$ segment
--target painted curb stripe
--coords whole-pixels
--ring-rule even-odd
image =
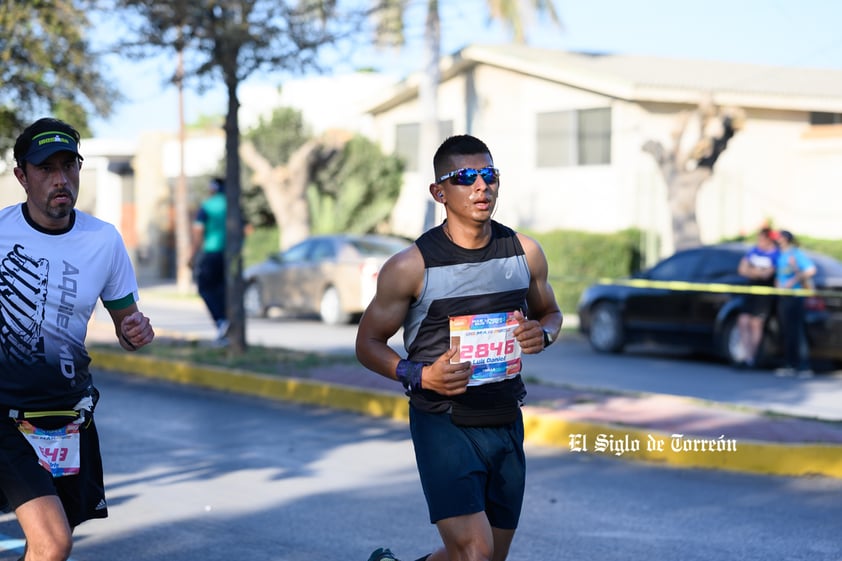
[[[673,451],[670,445],[674,435],[624,426],[567,420],[536,407],[526,406],[523,410],[526,441],[534,444],[563,448],[571,453],[578,453],[571,450],[571,435],[586,437],[588,444],[588,454],[662,463],[688,468],[719,469],[770,475],[793,476],[820,475],[842,479],[842,445],[828,444],[769,443],[736,439],[735,451]],[[168,361],[133,354],[91,351],[90,355],[96,368],[139,375],[168,381],[265,398],[301,403],[408,422],[407,399],[404,395],[300,379],[257,374],[241,370],[198,365],[182,361]],[[641,445],[638,451],[627,450],[618,455],[613,450],[596,451],[594,446],[600,436],[620,440],[636,441]],[[647,443],[653,439],[665,442],[664,450],[647,450]],[[701,440],[708,442],[715,439],[684,435],[682,442]]]
[[[587,442],[588,449],[586,453],[630,460],[641,460],[691,468],[718,469],[770,475],[791,476],[821,475],[842,479],[842,446],[829,444],[768,443],[737,439],[734,451],[675,451],[671,448],[672,434],[614,425],[565,420],[553,415],[528,414],[525,407],[524,424],[529,440],[537,444],[562,447],[570,451],[573,444],[571,434],[579,437],[578,443]],[[597,451],[594,446],[601,435],[609,441],[630,441],[639,443],[640,449],[636,451],[622,451],[618,454],[611,450]],[[708,442],[718,440],[708,437],[702,438],[682,434],[679,443]],[[649,440],[662,441],[665,447],[662,451],[646,449]]]

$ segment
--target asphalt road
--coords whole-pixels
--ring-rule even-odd
[[[576,332],[564,332],[561,338],[542,354],[525,357],[524,377],[541,382],[611,390],[679,395],[794,415],[842,421],[842,372],[824,373],[810,380],[775,377],[770,371],[738,371],[729,366],[670,350],[638,347],[619,355],[596,354]],[[249,319],[247,325],[247,342],[254,345],[277,346],[332,353],[353,354],[356,325],[329,327],[313,319],[280,316],[270,319]],[[174,287],[166,285],[142,290],[141,307],[159,331],[206,339],[214,338],[214,329],[201,301],[195,297],[174,297]],[[402,353],[402,342],[399,334],[389,342]],[[99,310],[96,316],[100,322],[107,320],[105,310]],[[567,323],[576,325],[574,317]]]
[[[438,543],[438,536],[428,520],[405,423],[227,394],[113,373],[94,372],[102,397],[96,416],[102,439],[110,518],[88,522],[77,528],[73,561],[226,561],[243,558],[258,561],[365,560],[374,548],[387,545],[404,560],[419,558]],[[785,478],[669,468],[529,446],[526,504],[509,559],[520,561],[602,560],[759,561],[840,561],[839,521],[842,516],[842,481],[828,478]],[[0,561],[13,561],[19,556],[20,532],[11,514],[0,516]]]

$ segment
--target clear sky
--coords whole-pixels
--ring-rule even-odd
[[[842,69],[842,0],[707,0],[703,2],[684,0],[553,0],[563,24],[558,28],[536,21],[528,30],[528,42],[533,45],[568,50],[731,61],[780,66],[794,66]],[[174,57],[137,63],[114,59],[111,66],[117,84],[127,98],[110,119],[93,121],[94,134],[98,137],[132,139],[149,130],[173,131],[177,129],[177,98],[175,89],[165,84],[165,78],[173,71]],[[446,55],[472,43],[505,43],[510,39],[503,28],[488,22],[487,0],[439,0],[442,7],[442,50]],[[382,53],[369,49],[354,49],[350,56],[325,55],[333,72],[342,73],[361,67],[374,67],[400,78],[421,66],[420,46],[423,35],[424,10],[427,0],[411,0],[412,8],[408,20],[408,46],[401,52]],[[226,105],[224,93],[218,88],[202,94],[188,91],[185,96],[186,119],[189,123],[202,115],[224,114]],[[290,76],[254,76],[248,82],[279,85]]]

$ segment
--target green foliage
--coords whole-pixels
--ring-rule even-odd
[[[261,117],[257,125],[244,134],[244,139],[253,143],[257,151],[267,159],[273,167],[286,164],[293,153],[311,138],[311,132],[304,122],[302,113],[295,108],[281,107],[275,109],[268,119]],[[271,227],[277,223],[271,211],[261,186],[253,184],[251,180],[252,171],[244,165],[241,181],[241,203],[246,221],[256,227]]]
[[[809,251],[813,251],[827,255],[836,259],[842,262],[842,240],[837,239],[833,240],[812,238],[804,236],[797,236],[798,243],[801,248]]]
[[[367,17],[366,9],[356,7],[347,7],[332,0],[309,0],[305,2],[280,2],[275,0],[142,0],[113,0],[115,11],[131,29],[114,47],[127,56],[141,59],[156,51],[184,52],[184,81],[197,83],[201,87],[217,84],[220,78],[230,89],[257,73],[296,73],[320,69],[319,51],[324,47],[351,36]],[[174,72],[173,83],[178,79]]]
[[[563,312],[574,313],[581,293],[589,285],[602,278],[615,278],[627,276],[639,270],[641,266],[641,254],[639,250],[641,235],[638,230],[626,230],[610,234],[604,234],[562,230],[540,233],[526,233],[541,243],[549,264],[549,279],[555,293],[556,298]]]
[[[274,110],[268,120],[262,117],[259,120],[258,124],[244,135],[245,139],[251,141],[258,152],[262,155],[274,166],[282,165],[288,162],[292,154],[312,137],[309,127],[305,125],[302,113],[297,109],[286,107],[281,107]]]
[[[354,136],[338,151],[328,146],[322,147],[306,194],[310,208],[312,233],[357,232],[373,232],[390,214],[399,193],[402,179],[402,166],[397,158],[383,155],[378,146],[363,136]],[[279,108],[274,110],[270,118],[262,120],[244,136],[274,166],[286,165],[294,152],[312,138],[299,109]],[[250,224],[261,229],[274,226],[275,222],[260,186],[252,185],[250,179],[251,172],[244,170],[241,202],[245,217]]]
[[[384,155],[376,144],[362,136],[358,135],[347,142],[341,151],[327,161],[326,165],[317,171],[307,191],[311,217],[311,231],[315,234],[343,232],[365,233],[375,231],[379,225],[385,221],[391,212],[399,194],[402,182],[403,165],[397,157]]]
[[[0,106],[0,150],[10,147],[16,137],[26,125],[38,118],[48,115],[65,120],[78,129],[83,136],[89,136],[88,117],[92,114],[106,116],[110,114],[112,103],[118,100],[119,94],[105,79],[99,69],[98,59],[84,35],[92,26],[83,2],[27,2],[7,0],[0,7]]]
[[[279,251],[279,237],[277,227],[274,226],[270,227],[259,227],[254,229],[244,240],[242,257],[243,261],[243,266],[246,267],[256,264],[264,260],[270,255]]]

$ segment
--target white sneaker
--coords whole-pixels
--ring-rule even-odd
[[[217,348],[224,348],[228,346],[230,342],[228,338],[226,337],[221,337],[223,338],[218,338],[214,340],[211,344],[212,347]]]
[[[230,322],[227,320],[219,320],[217,323],[217,335],[216,337],[217,341],[221,341],[227,337],[230,326]]]
[[[796,375],[796,370],[791,367],[783,367],[775,370],[775,376],[782,377],[792,377]]]
[[[814,377],[814,372],[810,369],[806,369],[804,370],[799,370],[797,373],[797,377],[800,379],[809,379]]]

